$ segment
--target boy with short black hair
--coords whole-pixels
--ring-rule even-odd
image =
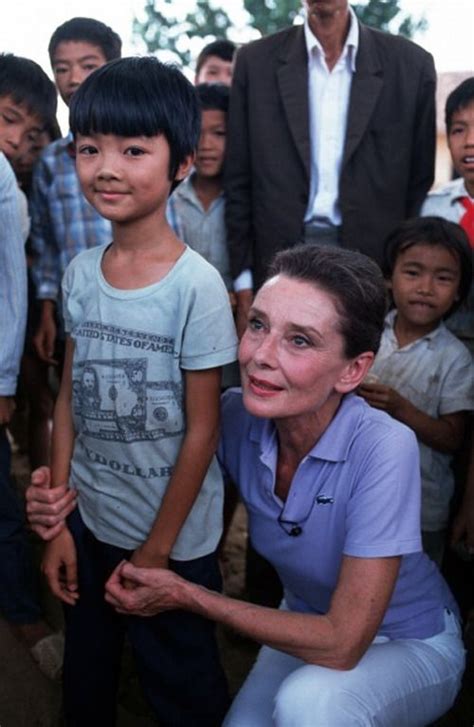
[[[450,466],[452,454],[461,447],[468,411],[474,410],[474,370],[469,351],[446,327],[442,321],[462,305],[468,294],[472,277],[472,263],[466,235],[458,225],[437,217],[411,219],[398,226],[388,238],[385,249],[385,269],[395,308],[387,315],[380,348],[367,379],[360,387],[359,392],[374,407],[384,410],[413,429],[419,441],[422,484],[422,533],[424,550],[440,565],[444,549],[450,502],[454,487],[454,478]]]
[[[34,257],[32,271],[38,298],[41,302],[41,317],[34,341],[37,352],[42,361],[54,364],[62,360],[64,353],[64,337],[61,318],[56,319],[60,306],[60,282],[66,267],[76,254],[84,250],[104,243],[110,239],[110,223],[99,215],[83,196],[76,173],[72,137],[70,133],[65,137],[52,143],[44,151],[34,171],[31,200],[32,226],[31,240]],[[65,22],[54,31],[48,48],[55,81],[63,101],[68,105],[82,82],[92,71],[121,54],[121,38],[109,27],[96,19],[77,17]]]
[[[67,725],[113,724],[121,647],[126,628],[135,652],[141,684],[161,724],[220,725],[228,704],[224,674],[220,666],[213,625],[204,619],[173,611],[154,618],[122,618],[104,600],[104,585],[114,569],[125,557],[137,565],[170,568],[209,588],[219,588],[220,576],[215,552],[221,535],[223,487],[214,453],[218,436],[220,367],[235,359],[236,339],[226,289],[215,269],[178,239],[166,221],[166,202],[171,189],[185,177],[191,167],[199,130],[199,112],[193,87],[178,70],[149,57],[123,59],[100,68],[85,81],[71,103],[71,126],[75,139],[78,172],[84,193],[91,204],[112,222],[113,242],[80,254],[68,267],[63,282],[64,313],[68,335],[64,372],[54,418],[52,469],[53,486],[69,481],[78,493],[78,509],[69,517],[68,526],[48,546],[43,566],[54,593],[66,603],[66,645],[64,675],[65,710]]]
[[[41,661],[47,650],[53,656],[54,664],[50,662],[49,676],[55,675],[61,667],[61,652],[51,648],[56,638],[42,619],[24,524],[24,517],[10,478],[10,449],[6,429],[14,410],[14,399],[23,343],[27,304],[25,243],[29,226],[25,196],[19,189],[10,163],[14,163],[26,143],[35,141],[56,112],[56,92],[53,85],[41,68],[31,60],[8,54],[0,54],[0,327],[0,610],[19,638],[30,648],[34,649],[34,655]]]
[[[474,256],[474,76],[465,80],[451,92],[446,101],[445,116],[448,144],[454,168],[459,177],[438,189],[429,193],[421,209],[421,215],[425,216],[436,215],[461,225],[468,236],[472,256]],[[446,323],[449,329],[461,339],[474,355],[474,286],[472,286],[470,294],[464,303]]]
[[[197,59],[195,75],[195,85],[206,83],[221,83],[230,86],[232,81],[233,59],[236,51],[236,47],[234,43],[227,39],[218,39],[206,45],[201,51]]]
[[[227,119],[229,100],[229,88],[222,84],[201,84],[196,87],[201,113],[201,128],[193,171],[190,175],[171,196],[168,203],[168,217],[177,229],[182,240],[199,253],[219,271],[227,288],[232,306],[234,302],[233,283],[230,267],[225,220],[225,197],[223,187],[223,169],[226,141]],[[237,363],[224,367],[222,383],[223,388],[239,385],[239,373]]]

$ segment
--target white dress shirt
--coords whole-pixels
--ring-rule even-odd
[[[359,37],[359,28],[354,12],[350,9],[350,28],[341,55],[332,70],[327,67],[323,47],[310,29],[307,18],[304,27],[308,58],[308,82],[309,122],[311,149],[311,170],[310,191],[305,221],[324,226],[340,226],[342,218],[338,203],[340,173],[343,155],[352,78],[355,71]]]

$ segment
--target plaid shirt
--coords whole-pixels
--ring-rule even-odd
[[[50,144],[44,151],[34,171],[31,198],[31,245],[34,258],[32,269],[39,299],[59,300],[61,279],[67,266],[76,255],[84,250],[110,242],[112,238],[111,224],[97,213],[84,197],[81,190],[75,167],[74,155],[71,149],[72,135],[70,134],[64,138]]]

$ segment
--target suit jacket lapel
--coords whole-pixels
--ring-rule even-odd
[[[343,165],[347,163],[357,147],[365,132],[383,86],[383,70],[375,49],[371,30],[360,23],[359,46],[356,61],[356,70],[352,80],[347,125],[346,137],[343,160]]]
[[[310,176],[310,149],[309,122],[307,54],[303,26],[299,26],[293,29],[279,57],[279,66],[277,70],[277,78],[282,102],[292,136],[309,180]]]

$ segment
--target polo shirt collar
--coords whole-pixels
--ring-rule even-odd
[[[359,422],[364,412],[364,408],[368,406],[362,399],[351,392],[343,397],[335,416],[318,441],[310,451],[306,457],[333,462],[345,461],[348,457],[352,442],[357,433]],[[276,460],[277,448],[277,434],[275,426],[272,420],[254,418],[249,433],[249,437],[252,442],[260,445],[260,460],[271,467]]]

